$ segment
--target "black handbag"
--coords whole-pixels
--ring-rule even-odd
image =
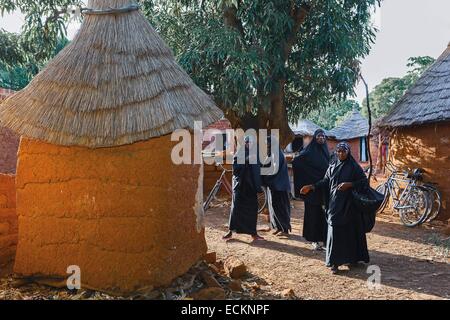
[[[370,187],[364,187],[366,188],[357,189],[352,191],[353,203],[357,209],[361,212],[362,219],[364,227],[364,231],[367,233],[371,232],[376,222],[376,214],[382,203],[384,199],[384,195],[378,192],[374,189]]]

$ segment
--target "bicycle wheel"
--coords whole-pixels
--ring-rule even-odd
[[[435,187],[430,185],[426,185],[425,188],[427,188],[430,194],[430,201],[431,201],[430,205],[431,209],[425,220],[429,222],[434,220],[439,214],[441,209],[442,203],[440,191]]]
[[[384,198],[382,203],[377,212],[379,213],[383,212],[389,200],[389,196],[388,189],[386,183],[382,183],[376,187],[376,191],[384,195]]]
[[[262,189],[263,191],[262,193],[258,193],[258,213],[261,213],[264,209],[266,207],[267,201],[267,189],[263,187]]]
[[[430,202],[429,199],[429,193],[426,188],[416,187],[412,187],[409,191],[407,196],[399,204],[400,208],[399,211],[400,219],[403,224],[408,227],[414,227],[422,223],[426,217],[429,211]]]

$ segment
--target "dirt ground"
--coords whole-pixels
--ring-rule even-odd
[[[227,229],[229,202],[225,201],[210,209],[206,215],[206,234],[209,251],[216,252],[217,260],[214,265],[200,262],[184,275],[174,280],[173,284],[167,288],[159,288],[131,297],[119,297],[88,290],[76,290],[58,289],[13,278],[7,271],[0,275],[0,299],[76,300],[81,299],[103,300],[116,299],[192,299],[193,294],[209,287],[201,275],[205,272],[217,280],[219,287],[219,297],[237,300],[286,299],[450,299],[450,276],[449,239],[443,245],[442,240],[448,237],[429,226],[422,226],[411,229],[398,224],[398,218],[388,215],[379,217],[376,227],[368,236],[368,243],[371,260],[370,264],[352,270],[344,269],[337,275],[333,275],[324,265],[324,252],[311,251],[309,244],[300,236],[302,227],[303,202],[293,201],[292,220],[293,231],[288,239],[279,238],[268,232],[260,232],[266,240],[252,244],[250,237],[245,235],[235,235],[233,240],[227,241],[221,239]],[[247,272],[240,281],[242,290],[234,291],[229,289],[231,280],[224,271],[223,262],[228,259],[242,261],[247,266]],[[378,289],[369,289],[367,282],[369,275],[366,268],[371,265],[379,266],[381,273],[381,284]],[[259,229],[267,229],[266,216],[260,215]]]
[[[225,241],[220,239],[227,230],[229,207],[225,205],[209,209],[206,219],[206,234],[209,250],[217,253],[218,259],[224,259],[231,256],[240,259],[247,265],[249,276],[253,278],[262,294],[268,295],[288,289],[292,289],[298,299],[450,299],[450,260],[444,246],[435,245],[435,241],[446,237],[429,227],[407,228],[398,223],[395,216],[384,215],[379,218],[375,228],[368,236],[368,243],[371,262],[355,269],[344,268],[338,275],[333,275],[324,264],[324,252],[315,252],[310,249],[310,245],[301,236],[303,216],[303,203],[295,201],[292,216],[292,233],[288,239],[283,239],[273,235],[269,232],[259,232],[266,240],[252,244],[250,237],[245,235],[235,235],[233,240]],[[369,275],[366,268],[371,265],[377,265],[381,271],[381,285],[376,289],[369,289],[367,282]],[[260,215],[259,229],[265,229],[267,225],[265,217]]]

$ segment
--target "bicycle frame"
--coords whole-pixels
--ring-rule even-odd
[[[226,177],[226,172],[228,171],[223,171],[220,177],[218,183],[220,180],[220,185],[224,184],[223,185],[225,189],[230,196],[232,195],[232,187],[230,183]]]
[[[230,172],[230,170],[226,170],[221,164],[217,165],[222,169],[222,172],[219,178],[216,182],[214,186],[208,195],[206,200],[203,205],[204,210],[206,211],[209,207],[210,204],[212,200],[216,198],[216,196],[223,185],[225,189],[231,197],[232,195],[232,187],[229,181],[227,180],[226,175],[227,172]]]
[[[393,199],[393,209],[397,210],[412,208],[415,206],[411,205],[404,206],[400,205],[406,198],[409,194],[412,188],[415,184],[413,180],[410,179],[405,176],[399,179],[395,171],[388,179],[386,184],[388,193]],[[401,184],[406,184],[406,185],[399,197],[397,196],[398,192],[397,191],[401,189]]]

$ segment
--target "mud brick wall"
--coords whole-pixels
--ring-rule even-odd
[[[395,165],[401,168],[415,168],[420,167],[426,170],[425,180],[438,183],[439,188],[442,193],[443,203],[442,211],[437,219],[446,220],[450,219],[450,210],[449,206],[450,198],[450,121],[437,124],[433,124],[403,128],[399,128],[391,137],[389,158],[393,161]]]
[[[14,271],[17,275],[61,279],[67,279],[67,266],[74,265],[80,266],[82,287],[117,293],[130,293],[144,287],[167,285],[176,277],[182,275],[206,253],[206,243],[203,229],[197,232],[197,223],[196,209],[201,208],[202,177],[199,165],[173,165],[171,158],[172,147],[178,142],[170,142],[170,135],[129,145],[112,148],[91,149],[78,147],[64,147],[22,138],[20,147],[17,174],[17,210],[19,217],[19,238]]]
[[[18,236],[18,227],[16,211],[15,177],[11,175],[0,174],[0,274],[2,268],[14,261]]]

